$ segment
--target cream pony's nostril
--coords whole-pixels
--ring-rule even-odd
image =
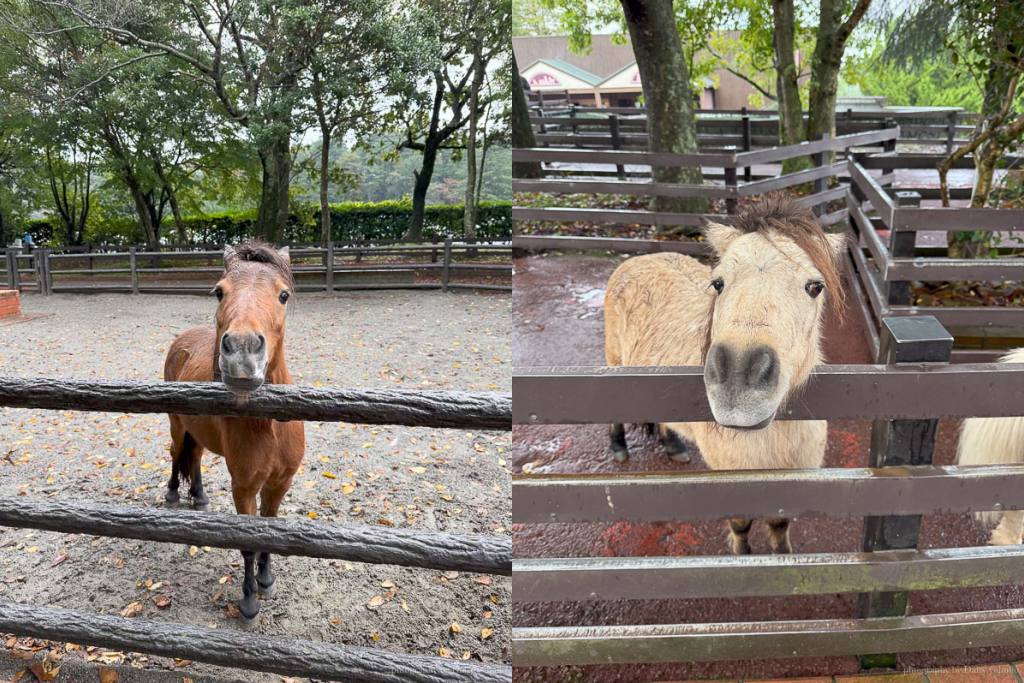
[[[778,365],[777,354],[769,347],[763,346],[754,349],[748,356],[745,377],[746,386],[753,388],[771,388],[778,380]]]
[[[713,383],[723,383],[727,381],[730,369],[730,353],[726,347],[721,345],[717,345],[712,347],[708,360],[707,369],[707,379]]]

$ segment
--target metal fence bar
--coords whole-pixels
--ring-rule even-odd
[[[921,615],[900,618],[749,622],[727,623],[513,628],[513,657],[517,666],[576,665],[789,658],[795,657],[850,656],[875,653],[956,650],[965,647],[1019,645],[1024,637],[1024,608],[964,613]]]
[[[284,420],[341,421],[354,423],[477,429],[511,429],[511,395],[491,392],[423,391],[384,389],[319,389],[290,385],[265,385],[241,400],[221,383],[207,382],[126,382],[0,377],[0,405],[25,408],[134,413],[167,413],[197,415],[223,415]]]
[[[629,238],[607,238],[593,237],[549,236],[524,235],[513,238],[513,247],[517,249],[530,250],[604,250],[622,253],[643,253],[672,252],[706,256],[709,252],[708,244],[700,242],[668,241],[664,240],[648,240]]]
[[[511,679],[511,666],[490,664],[476,664],[438,657],[397,653],[382,649],[295,640],[264,636],[227,629],[211,629],[182,624],[140,619],[132,619],[53,608],[2,602],[0,606],[0,629],[7,634],[132,651],[153,655],[181,658],[211,664],[293,676],[298,675],[336,681],[372,681],[378,683],[474,683],[478,681],[502,683]]]
[[[777,419],[919,419],[937,417],[994,417],[1024,414],[1024,364],[983,364],[878,366],[874,365],[818,365],[806,386],[778,411]],[[550,367],[516,368],[513,373],[513,422],[520,424],[581,424],[711,421],[704,385],[703,366],[681,367]]]
[[[207,513],[159,508],[122,507],[96,503],[0,497],[0,526],[165,542],[380,564],[509,575],[511,571],[511,539],[501,536],[477,534],[462,535],[380,527],[372,525],[326,524],[303,519],[272,518],[220,513]]]
[[[513,477],[513,519],[514,523],[540,523],[695,520],[702,519],[789,517],[817,514],[841,517],[958,513],[998,509],[1024,509],[1024,465],[972,467],[932,466],[880,469],[858,468],[745,471],[715,471],[669,474],[633,475],[534,475]]]
[[[514,601],[518,603],[575,601],[654,600],[833,594],[874,591],[930,590],[959,587],[976,587],[1018,583],[1024,555],[1023,546],[985,546],[979,547],[922,550],[897,550],[861,553],[833,553],[781,555],[670,557],[519,558],[513,560]]]

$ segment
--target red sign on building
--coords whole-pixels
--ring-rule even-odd
[[[539,72],[530,77],[529,82],[530,86],[556,86],[561,85],[560,81],[553,75],[547,72]]]

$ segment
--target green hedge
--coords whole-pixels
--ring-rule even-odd
[[[331,205],[332,240],[339,242],[358,240],[399,240],[407,230],[412,208],[410,200],[371,202],[349,202]],[[190,244],[236,243],[255,233],[256,211],[218,213],[184,218]],[[463,205],[430,205],[426,207],[423,234],[426,239],[459,238],[463,233]],[[509,239],[512,233],[511,202],[482,202],[479,208],[477,236],[482,239]],[[320,241],[319,207],[300,206],[289,218],[282,235],[282,241],[292,243],[315,243]],[[113,245],[139,244],[145,242],[136,221],[118,219],[89,230],[89,242]],[[61,232],[50,220],[34,220],[25,225],[38,245],[59,241]],[[165,241],[176,241],[175,226],[170,218],[163,221],[162,233]]]

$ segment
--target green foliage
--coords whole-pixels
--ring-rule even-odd
[[[407,229],[412,209],[411,199],[376,202],[345,202],[331,205],[332,239],[339,242],[355,240],[396,240],[402,238]],[[200,216],[187,216],[183,220],[190,244],[211,244],[238,243],[256,233],[256,210],[212,213]],[[423,237],[429,239],[458,238],[462,236],[464,207],[459,203],[426,206]],[[144,238],[136,222],[128,218],[114,217],[105,219],[90,227],[87,236],[88,243],[121,246],[141,243]],[[482,239],[509,239],[512,233],[511,203],[507,201],[484,201],[479,206],[477,236]],[[289,243],[314,243],[319,241],[319,210],[311,205],[299,205],[290,217],[282,233],[282,241]],[[31,234],[36,243],[56,246],[62,243],[59,232],[51,220],[33,220],[25,223],[25,230]],[[167,236],[164,242],[171,243],[176,239]]]
[[[969,75],[957,67],[945,56],[937,56],[914,62],[899,64],[883,61],[880,54],[876,53],[865,58],[849,60],[845,66],[844,78],[849,82],[858,85],[865,95],[886,97],[888,105],[899,106],[951,106],[974,112],[980,111],[982,96],[977,84]]]

